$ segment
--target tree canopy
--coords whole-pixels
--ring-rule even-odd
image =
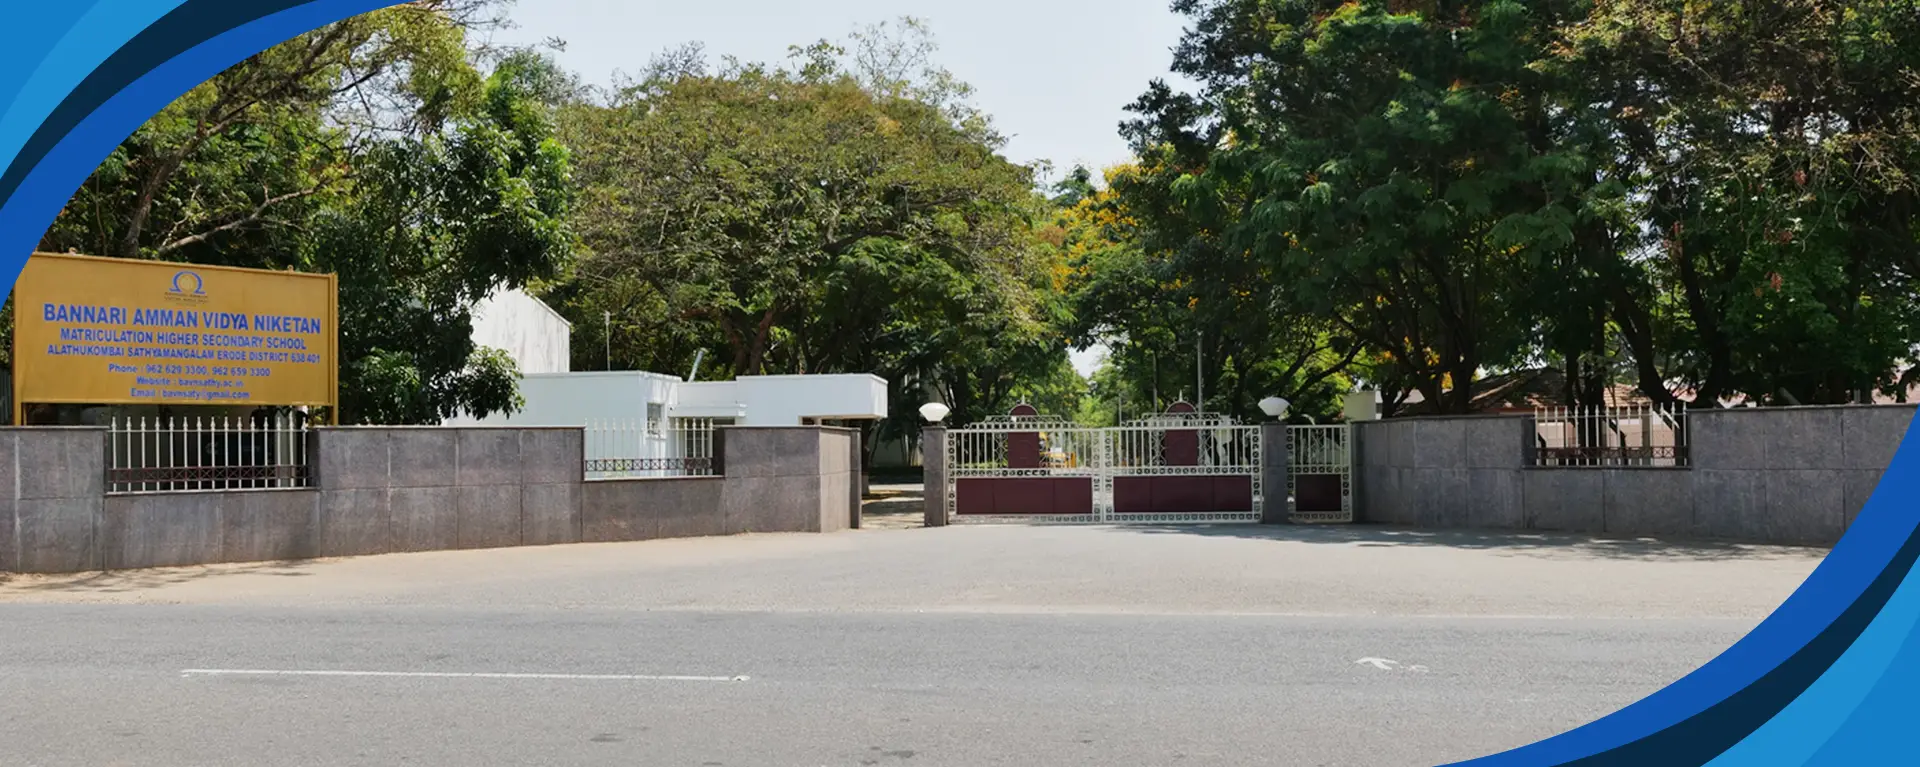
[[[911,19],[902,26],[868,28],[846,45],[830,42],[796,47],[785,64],[727,62],[713,69],[692,46],[658,59],[645,76],[618,89],[602,102],[567,109],[566,134],[580,153],[581,229],[589,254],[553,296],[587,336],[612,332],[611,365],[624,368],[683,370],[704,349],[730,374],[862,372],[889,378],[904,425],[916,422],[910,413],[929,397],[945,398],[964,419],[1002,410],[1058,374],[1067,361],[1060,333],[1065,307],[1048,263],[1056,255],[1035,235],[1052,206],[1035,191],[1032,170],[999,156],[1000,140],[984,117],[964,104],[966,88],[924,61],[931,43]],[[605,342],[576,345],[576,366],[587,370],[609,364]]]
[[[1909,201],[1917,162],[1912,124],[1916,16],[1903,3],[1802,1],[1705,4],[1666,0],[1400,2],[1385,0],[1182,0],[1175,8],[1194,20],[1173,68],[1202,85],[1192,94],[1156,82],[1133,107],[1139,117],[1126,127],[1142,157],[1163,158],[1172,202],[1152,223],[1168,252],[1218,246],[1220,253],[1177,271],[1187,281],[1233,273],[1242,261],[1259,264],[1287,305],[1332,323],[1339,333],[1365,345],[1361,376],[1381,386],[1418,391],[1444,411],[1464,412],[1480,372],[1550,361],[1567,367],[1574,400],[1596,405],[1617,379],[1664,403],[1685,395],[1706,406],[1729,397],[1814,404],[1851,401],[1870,389],[1891,389],[1919,331]]]

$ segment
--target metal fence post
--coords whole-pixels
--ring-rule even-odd
[[[863,431],[853,428],[849,433],[849,452],[850,528],[857,530],[862,528],[866,485],[865,481]]]
[[[1288,426],[1283,422],[1262,423],[1260,429],[1261,451],[1260,465],[1262,509],[1261,524],[1291,524],[1289,496],[1289,461]]]
[[[923,428],[921,444],[923,471],[924,523],[925,527],[944,527],[948,525],[948,452],[947,447],[948,433],[944,426],[934,425]]]
[[[1522,430],[1519,441],[1519,446],[1521,450],[1520,466],[1531,468],[1540,465],[1541,450],[1544,442],[1539,433],[1539,415],[1537,412],[1517,419]]]

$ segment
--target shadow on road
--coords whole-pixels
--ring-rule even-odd
[[[222,565],[144,570],[114,571],[64,575],[36,575],[0,574],[0,590],[22,593],[118,594],[190,582],[212,577],[245,574],[291,577],[305,577],[313,574],[307,570],[314,563],[306,561]]]
[[[1117,532],[1239,538],[1377,548],[1429,547],[1487,551],[1522,556],[1557,555],[1620,560],[1709,561],[1824,556],[1825,549],[1753,544],[1699,539],[1614,538],[1579,534],[1481,530],[1435,530],[1367,525],[1268,525],[1246,524],[1186,525],[1148,523],[1117,525],[1107,528]],[[864,501],[862,525],[868,529],[904,529],[924,527],[924,489],[918,485],[876,483]]]
[[[1722,541],[1640,538],[1628,539],[1598,537],[1570,534],[1459,530],[1420,530],[1369,525],[1295,526],[1239,524],[1207,525],[1166,525],[1142,524],[1111,527],[1118,532],[1240,538],[1378,548],[1428,547],[1509,552],[1515,555],[1558,554],[1620,560],[1689,560],[1706,561],[1825,555],[1822,549],[1746,544]]]

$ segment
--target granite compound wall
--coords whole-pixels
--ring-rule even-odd
[[[1688,468],[1552,468],[1531,466],[1533,423],[1531,416],[1396,419],[1356,426],[1356,505],[1361,521],[1421,527],[1584,532],[1623,536],[1701,537],[1766,543],[1828,545],[1838,541],[1873,491],[1916,415],[1913,405],[1713,410],[1688,413],[1692,462]]]
[[[324,428],[312,434],[314,485],[311,489],[180,493],[105,494],[105,431],[97,429],[0,429],[0,571],[44,573],[304,559],[406,552],[628,541],[759,532],[833,532],[858,525],[858,433],[817,427],[722,430],[718,477],[583,481],[583,432],[576,428],[433,428]]]

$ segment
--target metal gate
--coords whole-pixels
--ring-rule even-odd
[[[1023,406],[1004,416],[947,433],[947,518],[954,523],[1215,523],[1260,521],[1262,508],[1260,427],[1239,425],[1227,417],[1196,412],[1191,406],[1177,405],[1167,413],[1113,427],[1088,429]]]
[[[1351,425],[1288,426],[1288,493],[1291,505],[1289,511],[1290,519],[1297,523],[1349,523],[1353,521],[1353,486],[1352,477],[1353,455]]]

